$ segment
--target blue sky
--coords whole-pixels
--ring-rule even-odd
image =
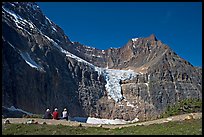
[[[56,24],[62,28],[71,41],[77,41],[85,45],[101,49],[107,49],[114,46],[116,48],[124,46],[130,38],[147,37],[152,34],[155,34],[157,38],[169,46],[181,57],[188,61],[195,66],[202,66],[202,2],[37,2],[44,14]]]

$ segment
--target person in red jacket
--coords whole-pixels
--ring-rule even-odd
[[[53,114],[53,119],[58,120],[59,119],[59,115],[58,110],[59,109],[55,108]]]

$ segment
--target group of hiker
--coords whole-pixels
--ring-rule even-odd
[[[62,116],[61,118],[57,108],[55,108],[52,114],[49,108],[48,108],[45,113],[43,117],[45,119],[53,119],[57,120],[62,119],[68,120],[68,112],[66,108],[64,108],[64,110],[62,112]]]

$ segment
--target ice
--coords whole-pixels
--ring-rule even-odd
[[[13,111],[19,111],[29,115],[32,115],[32,113],[25,111],[21,109],[16,108],[13,106],[9,107],[11,108],[7,108],[8,110]],[[6,107],[5,106],[5,108],[6,108]]]
[[[28,21],[24,19],[23,21],[27,23],[28,25],[29,23],[30,28],[34,29],[34,25],[35,26],[32,22],[28,22]],[[23,23],[22,20],[21,23]]]
[[[139,39],[137,38],[132,38],[132,41],[135,42]]]
[[[4,10],[5,11],[11,15],[16,19],[14,20],[19,20],[17,19],[23,20],[21,17],[12,11],[8,9],[3,6],[2,7]]]
[[[57,32],[57,31],[54,26],[51,26],[53,30]]]
[[[82,59],[77,56],[76,56],[68,51],[64,49],[60,46],[52,39],[46,35],[45,34],[41,34],[43,35],[51,42],[52,42],[55,47],[59,50],[60,50],[61,53],[63,53],[68,57],[74,58],[75,59],[80,62],[82,62],[89,65],[93,68],[96,67],[94,65]]]
[[[11,47],[15,49],[15,48],[9,41],[8,43]]]
[[[50,19],[45,16],[45,17],[48,21],[51,26],[52,29],[57,32],[57,31],[50,20]]]
[[[128,102],[127,101],[127,106],[129,106],[133,108],[136,107],[134,105]]]
[[[143,83],[148,87],[149,86],[148,83]]]
[[[55,47],[60,48],[61,48],[55,41],[46,35],[41,32],[41,34],[45,37],[51,42],[52,42]]]
[[[106,51],[102,50],[102,54],[105,54],[105,52]]]
[[[27,64],[34,68],[39,69],[37,70],[42,70],[42,69],[35,61],[31,59],[30,55],[26,52],[21,52],[20,54],[22,58],[26,61]]]
[[[15,6],[13,3],[9,3],[13,6],[11,7],[15,7]]]
[[[24,20],[18,15],[17,15],[12,11],[11,11],[3,6],[2,7],[4,10],[5,11],[14,18],[14,20],[15,24],[18,28],[23,29],[22,27],[18,25],[19,21],[20,20]]]
[[[120,81],[123,80],[130,80],[138,74],[131,70],[120,70],[110,69],[102,68],[94,66],[95,71],[99,72],[98,73],[98,76],[102,75],[106,79],[106,83],[105,87],[107,91],[108,97],[108,98],[112,98],[113,99],[117,102],[119,102],[124,98],[121,92],[121,88]]]
[[[107,84],[105,86],[109,96],[112,98],[117,102],[121,101],[123,98],[123,96],[121,92],[121,87],[120,82],[123,80],[130,80],[135,77],[137,73],[133,72],[135,71],[129,70],[120,70],[108,69],[103,70],[105,71],[105,77]]]
[[[82,62],[91,66],[92,67],[94,67],[94,65],[76,56],[67,51],[62,49],[62,52],[66,54],[67,57],[70,57],[75,59],[80,62]]]
[[[120,104],[117,106],[123,106],[125,105]]]
[[[96,48],[85,45],[84,46],[84,47],[89,48],[85,50],[92,49],[96,49]]]
[[[102,119],[89,117],[88,118],[86,122],[86,123],[93,124],[126,124],[129,122],[121,119]]]
[[[150,78],[150,74],[148,74],[148,76],[147,83],[145,83],[147,87],[147,92],[150,99],[150,91],[149,86]]]
[[[97,56],[93,54],[92,56],[95,57],[101,58],[103,56],[97,55]]]
[[[91,124],[116,124],[114,125],[121,124],[126,124],[136,122],[140,120],[137,118],[133,119],[135,120],[130,121],[126,121],[122,119],[106,119],[91,117],[86,118],[84,117],[74,117],[70,119],[72,120],[70,121],[74,121],[81,122]]]
[[[52,24],[52,23],[49,18],[48,19],[45,15],[46,20],[51,24]]]
[[[14,18],[15,25],[20,29],[25,31],[30,35],[31,35],[30,32],[29,32],[22,27],[25,27],[27,25],[32,29],[36,28],[34,27],[35,25],[31,22],[28,21],[24,19],[23,18],[12,11],[8,9],[3,6],[2,7],[4,10],[6,12]]]

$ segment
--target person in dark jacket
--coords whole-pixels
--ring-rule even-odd
[[[46,119],[52,119],[52,115],[50,111],[50,109],[47,109],[45,113],[43,118]]]

